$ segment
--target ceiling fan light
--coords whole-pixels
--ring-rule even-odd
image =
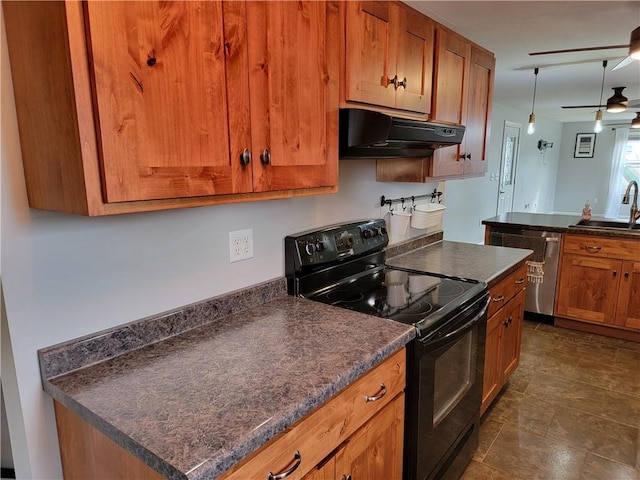
[[[630,39],[629,50],[629,55],[636,60],[640,60],[640,27],[638,27],[632,31]]]
[[[632,120],[631,124],[631,128],[638,129],[640,129],[640,112],[636,112],[636,117]]]
[[[622,93],[625,87],[613,87],[614,95],[610,97],[607,101],[606,108],[607,112],[613,113],[617,113],[624,112],[627,108],[628,100]]]

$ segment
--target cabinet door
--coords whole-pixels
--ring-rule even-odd
[[[392,43],[396,41],[392,34],[391,23],[391,8],[398,9],[388,2],[374,1],[351,1],[346,3],[346,100],[390,107],[395,107],[395,89],[388,82],[394,77],[396,67],[395,50]]]
[[[487,172],[487,158],[493,95],[493,84],[495,64],[494,56],[472,45],[471,53],[468,110],[465,137],[466,153],[471,156],[465,160],[465,174],[481,174]]]
[[[339,58],[338,5],[334,2],[301,1],[297,2],[247,2],[247,13],[251,107],[251,127],[253,159],[253,191],[265,191],[295,189],[337,185],[337,129],[339,101],[338,82]]]
[[[508,378],[515,370],[519,363],[522,329],[524,306],[524,291],[522,291],[513,298],[505,308],[506,311],[502,319],[502,328],[500,369],[501,379],[501,384],[504,384]]]
[[[397,397],[359,430],[348,439],[344,447],[336,456],[337,463],[336,472],[336,478],[371,479],[398,479],[402,477],[404,414],[404,394]]]
[[[485,356],[483,378],[483,394],[482,398],[481,415],[486,410],[497,394],[501,387],[500,356],[500,342],[502,331],[502,324],[504,320],[504,308],[489,318],[487,322],[487,326],[485,348]]]
[[[432,116],[435,120],[460,124],[466,124],[469,75],[469,69],[471,50],[470,44],[463,38],[451,32],[438,29],[436,36],[436,49],[437,53],[435,70],[434,101]],[[460,175],[464,173],[464,159],[460,155],[466,155],[465,141],[459,146],[454,146],[437,149],[434,153],[431,176],[443,176]]]
[[[397,34],[393,36],[398,41],[396,72],[398,78],[404,85],[396,90],[395,104],[397,108],[428,114],[430,112],[432,85],[433,59],[435,36],[434,24],[431,20],[412,9],[400,7],[400,17],[397,29]]]
[[[222,1],[167,2],[151,1],[129,2],[90,2],[85,3],[88,42],[96,107],[95,114],[98,125],[104,197],[107,202],[117,202],[224,194],[251,191],[251,170],[234,170],[230,161]]]
[[[557,315],[573,319],[603,324],[607,323],[611,324],[614,320],[618,285],[622,262],[606,258],[588,257],[571,254],[562,255],[561,274],[558,284],[559,288]]]
[[[622,265],[622,277],[620,281],[620,286],[617,305],[616,320],[616,325],[640,330],[640,262],[625,261]]]

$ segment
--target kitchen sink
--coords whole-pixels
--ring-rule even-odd
[[[611,221],[597,220],[581,220],[569,226],[571,227],[588,228],[600,229],[604,229],[611,230],[609,229],[622,230],[629,230],[640,231],[640,224],[635,224],[630,226],[628,222]]]

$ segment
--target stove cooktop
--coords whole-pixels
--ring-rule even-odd
[[[485,289],[476,281],[438,276],[421,272],[415,272],[384,267],[366,275],[351,279],[306,297],[312,300],[356,311],[426,328],[453,310],[463,308],[472,299]]]

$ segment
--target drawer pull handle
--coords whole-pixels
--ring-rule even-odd
[[[586,251],[592,253],[599,252],[602,248],[603,247],[597,246],[592,246],[586,245],[584,246],[583,246]]]
[[[510,326],[512,322],[512,316],[509,316],[508,319],[503,322],[503,325],[506,327]]]
[[[504,295],[500,294],[502,295],[499,295],[493,299],[493,302],[500,302],[504,300]]]
[[[617,276],[617,272],[615,269],[613,272],[613,277],[616,277]]]
[[[628,273],[630,272],[625,272],[624,275],[625,279],[628,279],[630,274]]]
[[[300,466],[301,462],[301,454],[297,450],[294,455],[294,465],[289,469],[283,472],[278,474],[274,474],[269,472],[267,479],[270,480],[282,480],[290,475]]]
[[[342,480],[352,480],[352,476],[350,474],[348,475],[344,475],[342,476]]]
[[[386,395],[387,391],[387,387],[383,384],[382,383],[379,391],[376,395],[369,397],[371,396],[365,396],[365,402],[374,402],[379,400]]]
[[[242,166],[247,166],[251,161],[251,154],[249,149],[245,148],[241,154],[240,157],[240,162]]]
[[[525,279],[523,278],[521,278],[515,281],[516,286],[517,285],[519,285],[525,283]]]

